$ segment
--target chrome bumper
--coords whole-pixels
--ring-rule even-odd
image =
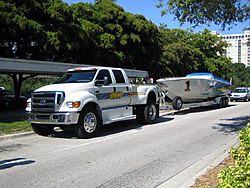
[[[30,123],[51,124],[59,124],[64,125],[77,124],[78,122],[79,117],[80,113],[75,112],[57,113],[40,113],[34,112],[36,113],[30,112],[26,112],[26,120],[30,122]]]

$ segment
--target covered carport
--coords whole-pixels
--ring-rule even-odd
[[[19,104],[20,98],[20,92],[22,84],[23,81],[29,78],[40,75],[46,75],[61,76],[68,69],[78,67],[83,67],[96,66],[94,65],[81,64],[65,63],[60,62],[40,61],[32,60],[16,59],[4,58],[0,58],[0,74],[5,74],[11,77],[13,81],[14,89],[15,93],[15,97],[17,105]],[[126,74],[130,77],[148,77],[148,75],[147,71],[135,70],[129,69],[125,69]]]

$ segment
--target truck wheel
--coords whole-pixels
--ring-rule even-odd
[[[143,110],[144,106],[137,106],[136,109],[137,107],[136,112],[137,110],[136,119],[139,124],[143,124]]]
[[[97,113],[96,109],[92,107],[88,107],[84,108],[80,115],[78,122],[75,127],[75,130],[78,137],[84,138],[88,138],[93,137],[98,133],[100,126],[100,120]]]
[[[137,119],[138,123],[149,124],[155,123],[158,116],[158,112],[157,107],[154,101],[149,101],[147,104],[139,107],[137,115]]]
[[[175,98],[174,96],[173,103],[172,104],[174,109],[176,110],[180,110],[181,109],[183,104],[182,101],[181,97],[177,96]]]
[[[41,124],[35,124],[31,123],[32,128],[34,131],[36,133],[40,135],[48,135],[54,130],[54,126],[47,125]]]

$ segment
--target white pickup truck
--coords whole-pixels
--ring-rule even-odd
[[[37,134],[44,135],[49,134],[53,131],[54,127],[58,127],[65,128],[65,126],[74,126],[76,132],[78,137],[87,138],[92,137],[96,135],[101,125],[130,118],[136,116],[138,122],[145,124],[154,123],[159,115],[159,105],[157,105],[158,97],[158,86],[154,84],[142,84],[130,83],[128,76],[125,70],[119,68],[101,67],[87,67],[82,68],[76,68],[67,70],[65,74],[56,82],[53,84],[42,87],[34,91],[31,98],[27,101],[26,114],[26,118],[31,124],[33,129]],[[136,77],[136,71],[130,69],[129,73]]]

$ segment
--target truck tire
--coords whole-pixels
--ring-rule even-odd
[[[41,124],[37,124],[31,123],[32,128],[34,131],[36,133],[40,135],[41,135],[45,136],[48,135],[54,130],[54,126],[47,125]]]
[[[181,97],[177,96],[175,98],[174,96],[173,103],[172,104],[174,109],[176,110],[180,110],[181,109],[183,104],[182,101]]]
[[[145,105],[137,107],[139,108],[137,114],[137,119],[138,123],[147,124],[151,124],[156,122],[158,115],[158,109],[155,102],[151,100]]]
[[[143,110],[144,106],[137,106],[136,108],[137,114],[136,115],[136,119],[139,124],[143,124]]]
[[[83,138],[90,138],[96,136],[97,132],[98,133],[100,126],[100,120],[98,116],[98,114],[95,108],[91,107],[85,107],[81,113],[79,118],[78,122],[75,127],[75,131],[78,137]]]

